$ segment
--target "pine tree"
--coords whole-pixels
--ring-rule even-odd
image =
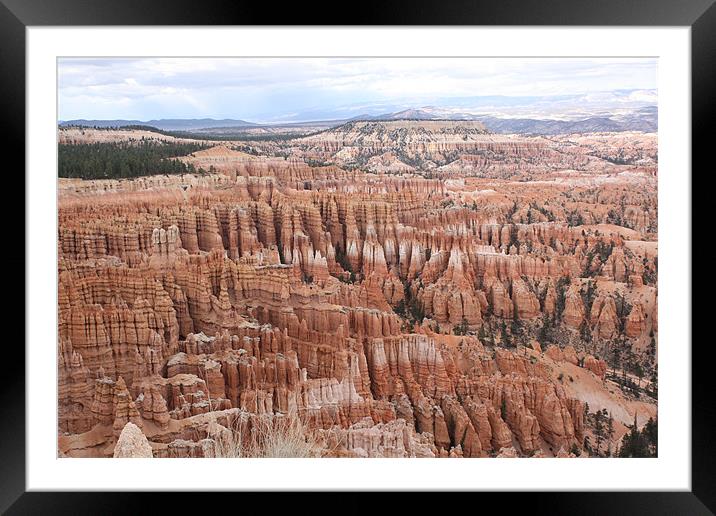
[[[507,330],[507,327],[505,321],[502,321],[501,326],[501,338],[502,346],[506,348],[510,348],[513,347],[512,339],[511,338]]]
[[[657,421],[650,417],[643,429],[643,434],[645,435],[650,451],[651,456],[658,456],[658,425]]]
[[[658,437],[657,422],[651,418],[647,422],[641,432],[637,426],[636,413],[634,422],[629,431],[622,439],[622,444],[618,453],[618,457],[654,457],[657,453],[657,445]]]
[[[593,454],[593,450],[591,446],[591,441],[589,437],[590,436],[585,436],[584,438],[583,447],[591,457]]]
[[[597,410],[594,415],[594,431],[596,439],[596,453],[599,457],[600,451],[600,447],[602,440],[604,436],[604,427],[603,414],[601,410]]]
[[[539,331],[537,339],[541,346],[545,346],[549,340],[550,332],[553,323],[549,315],[545,314],[544,313],[542,322],[542,326]]]
[[[487,333],[485,327],[486,327],[486,323],[482,322],[484,323],[480,326],[478,333],[478,338],[482,344],[486,343],[488,339]]]
[[[468,332],[468,323],[464,316],[460,324],[456,325],[453,329],[453,333],[456,335],[466,335]]]

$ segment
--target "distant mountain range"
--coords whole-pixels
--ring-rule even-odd
[[[518,119],[487,117],[478,118],[491,133],[537,135],[550,135],[574,133],[611,132],[633,131],[656,132],[658,127],[656,113],[652,116],[647,114],[616,118],[597,116],[575,121],[559,120]]]
[[[658,111],[656,106],[650,106],[635,110],[629,113],[612,115],[598,115],[576,120],[559,120],[519,118],[478,117],[492,133],[506,133],[540,135],[549,135],[571,133],[611,132],[631,131],[654,132],[658,131]]]
[[[301,122],[319,120],[346,120],[393,113],[416,111],[425,111],[433,114],[440,113],[459,115],[469,118],[479,115],[500,118],[549,119],[576,120],[595,116],[608,116],[650,106],[655,107],[658,102],[658,93],[656,89],[618,89],[606,91],[595,91],[586,93],[524,96],[500,95],[475,95],[455,97],[445,97],[439,96],[419,98],[406,98],[401,101],[374,101],[357,99],[351,103],[336,103],[328,99],[311,108],[297,109],[290,113],[267,113],[263,116],[248,119],[259,120],[263,123],[286,122]]]
[[[161,130],[172,131],[190,131],[202,129],[233,127],[253,127],[259,124],[241,120],[231,119],[219,119],[204,118],[202,119],[163,119],[143,121],[118,119],[112,120],[91,120],[81,119],[62,121],[58,124],[61,126],[77,126],[100,127],[104,128],[111,127],[121,127],[139,125],[154,127]]]
[[[515,134],[548,135],[572,133],[611,132],[632,131],[655,132],[658,127],[658,114],[656,106],[648,106],[626,114],[589,116],[582,119],[560,120],[533,118],[522,118],[500,117],[462,113],[454,113],[443,110],[421,109],[411,109],[379,115],[364,115],[356,117],[350,120],[369,120],[373,121],[406,119],[419,120],[474,120],[481,121],[490,133]]]
[[[310,126],[335,127],[351,121],[363,120],[369,121],[404,120],[470,120],[482,122],[489,132],[503,134],[548,135],[571,133],[610,132],[631,131],[656,132],[658,127],[658,111],[656,106],[646,106],[614,114],[608,113],[598,113],[579,118],[559,119],[552,119],[537,117],[515,117],[475,114],[431,107],[405,109],[400,111],[375,115],[364,114],[347,119],[267,124],[262,124],[233,119],[165,119],[144,121],[136,120],[77,120],[61,121],[59,125],[64,126],[117,127],[137,125],[150,126],[167,131],[197,132],[207,135],[233,129],[240,133],[243,128],[247,130],[265,127],[291,127]]]

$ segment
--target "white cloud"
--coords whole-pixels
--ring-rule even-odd
[[[345,108],[360,105],[431,103],[461,97],[502,95],[517,96],[584,94],[615,90],[653,90],[656,86],[656,60],[652,59],[386,58],[365,59],[231,58],[177,58],[115,59],[74,58],[59,60],[59,86],[60,118],[140,118],[207,116],[258,119],[276,118],[294,112]],[[654,92],[633,95],[632,101],[653,100]],[[111,110],[112,99],[117,103]]]

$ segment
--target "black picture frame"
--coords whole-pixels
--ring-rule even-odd
[[[20,199],[19,190],[24,191],[24,174],[25,122],[25,76],[26,26],[138,25],[279,25],[283,24],[330,25],[458,25],[691,26],[692,118],[692,163],[706,162],[716,117],[712,95],[716,90],[716,7],[713,0],[558,0],[528,1],[502,0],[405,3],[369,0],[355,6],[324,2],[286,4],[221,0],[154,2],[147,0],[0,0],[0,107],[4,149],[14,149],[20,163],[12,169],[6,167],[5,186],[11,169],[17,184],[4,189]],[[685,342],[668,344],[692,348],[692,491],[684,492],[480,493],[479,506],[513,506],[515,502],[553,514],[712,514],[716,509],[716,484],[713,427],[714,406],[710,376],[710,340],[691,343],[691,328],[685,328]],[[140,513],[149,508],[145,495],[125,493],[25,493],[25,356],[19,340],[6,334],[4,341],[2,382],[0,390],[0,510],[9,514],[34,514],[55,513],[90,514]],[[14,271],[25,265],[24,226],[17,223],[17,209],[4,225],[13,244],[6,252]],[[342,497],[344,510],[365,513],[373,507],[354,493]],[[162,509],[185,505],[189,493],[171,493],[162,500]],[[426,510],[432,500],[444,510],[449,499],[416,495],[414,499]],[[218,504],[216,493],[204,498]],[[684,180],[693,177],[691,171],[684,171]],[[304,504],[294,494],[294,503]],[[25,275],[33,273],[25,267]]]

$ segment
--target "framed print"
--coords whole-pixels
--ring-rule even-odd
[[[273,18],[260,6],[174,6],[168,20],[160,7],[116,6],[3,2],[2,61],[8,149],[25,149],[26,209],[26,341],[3,398],[3,510],[17,514],[47,510],[109,512],[135,491],[436,491],[527,492],[560,513],[574,513],[586,503],[597,512],[710,514],[714,507],[712,458],[703,347],[691,338],[691,168],[712,119],[714,7],[708,2],[636,2],[629,8],[571,1],[537,11],[521,5],[430,6],[425,11],[363,10],[354,26],[316,25],[298,16],[294,26],[260,26],[292,15],[292,7]]]

